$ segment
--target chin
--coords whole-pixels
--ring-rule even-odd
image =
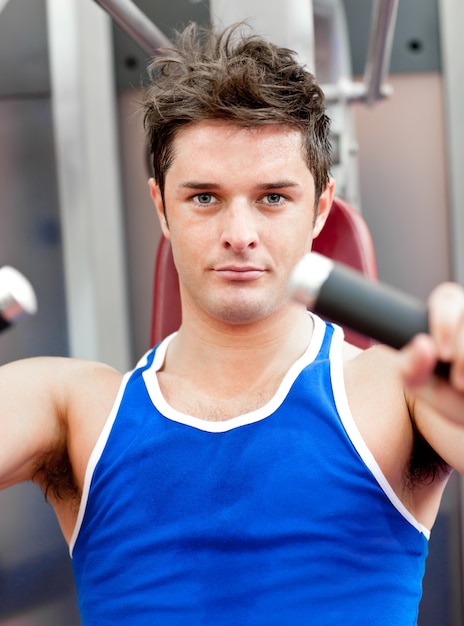
[[[269,302],[264,303],[255,301],[244,303],[243,301],[239,303],[223,303],[214,310],[213,315],[218,319],[230,324],[245,324],[254,322],[270,316],[279,307],[271,306]]]

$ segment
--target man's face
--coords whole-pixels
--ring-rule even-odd
[[[287,287],[290,272],[302,255],[310,250],[313,237],[322,227],[332,199],[332,185],[325,190],[319,203],[320,213],[313,227],[315,198],[314,181],[303,156],[301,134],[287,127],[273,125],[250,128],[242,128],[231,124],[209,121],[186,127],[176,137],[173,147],[173,161],[165,176],[165,199],[166,223],[158,187],[151,182],[152,195],[158,210],[164,234],[171,240],[174,258],[179,275],[184,315],[190,310],[203,317],[233,324],[249,323],[277,313],[289,305]]]

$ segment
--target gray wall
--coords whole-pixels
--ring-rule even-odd
[[[61,242],[50,97],[48,91],[48,76],[45,19],[45,6],[43,0],[13,0],[0,16],[0,265],[12,265],[25,274],[33,284],[39,301],[38,314],[0,336],[0,363],[36,355],[67,355],[68,350]],[[0,493],[0,622],[13,626],[77,626],[79,621],[69,555],[53,512],[36,486],[23,484]],[[27,394],[27,380],[23,387]]]

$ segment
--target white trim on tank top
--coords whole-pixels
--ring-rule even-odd
[[[431,531],[418,521],[406,507],[397,495],[388,481],[367,445],[355,421],[348,403],[344,380],[343,363],[341,352],[343,348],[343,330],[336,326],[331,345],[330,353],[332,388],[338,413],[346,433],[361,458],[391,503],[405,519],[429,540]]]
[[[314,321],[313,333],[307,348],[304,353],[289,369],[282,380],[274,396],[264,405],[257,409],[223,421],[212,421],[201,419],[179,411],[170,406],[161,392],[157,375],[157,371],[162,367],[168,344],[166,339],[157,350],[153,364],[143,375],[148,393],[154,405],[161,414],[168,419],[206,432],[217,433],[225,432],[263,420],[276,411],[286,398],[291,387],[302,370],[315,360],[321,348],[325,332],[325,323],[316,316],[312,316]]]
[[[201,419],[173,409],[166,401],[159,386],[157,374],[164,362],[168,346],[176,333],[165,338],[158,347],[151,367],[142,373],[150,399],[163,416],[173,421],[208,432],[224,432],[263,420],[275,411],[286,398],[291,387],[302,370],[315,360],[321,348],[325,332],[325,323],[318,317],[311,314],[314,321],[313,333],[305,353],[292,365],[283,379],[275,395],[263,407],[224,421],[214,422]],[[431,531],[417,521],[403,504],[390,485],[374,458],[355,423],[348,404],[344,382],[341,352],[343,341],[343,331],[336,326],[330,352],[332,385],[337,410],[346,433],[351,442],[379,485],[393,505],[407,521],[428,539]],[[71,537],[69,548],[71,557],[84,517],[92,479],[96,466],[103,452],[118,412],[125,389],[132,372],[128,372],[124,377],[113,406],[90,457],[86,470],[82,495],[76,524]],[[150,350],[138,362],[135,369],[145,367]]]

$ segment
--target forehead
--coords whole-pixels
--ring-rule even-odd
[[[272,124],[257,126],[245,127],[235,124],[217,120],[209,120],[185,126],[178,131],[172,145],[172,164],[188,163],[190,167],[194,165],[199,165],[205,161],[214,161],[217,167],[222,163],[240,161],[243,165],[252,163],[255,168],[258,164],[281,166],[285,164],[302,166],[307,167],[302,134],[298,129],[284,125]]]

